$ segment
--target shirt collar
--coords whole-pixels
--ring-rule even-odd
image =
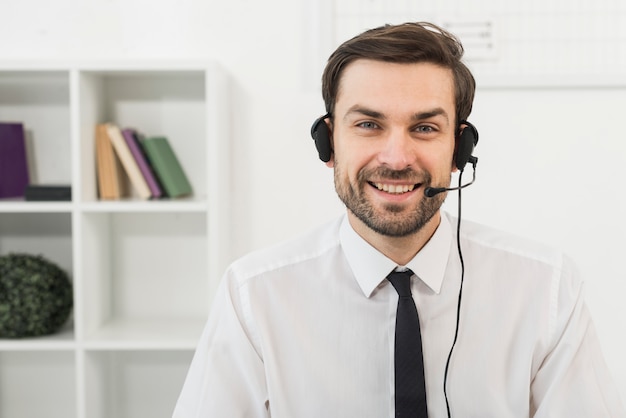
[[[392,270],[397,267],[397,264],[377,250],[357,234],[349,223],[348,217],[344,216],[340,229],[340,242],[350,267],[353,272],[358,283],[366,297],[370,297],[374,291]],[[438,294],[441,288],[450,250],[451,238],[451,227],[447,216],[442,214],[440,224],[431,238],[426,244],[406,266],[412,270],[432,291]]]

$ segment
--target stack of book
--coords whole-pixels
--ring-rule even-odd
[[[139,199],[158,199],[163,197],[176,198],[190,195],[192,191],[191,185],[174,151],[166,137],[152,137],[144,138],[135,130],[131,128],[121,129],[116,125],[111,123],[104,123],[96,125],[96,158],[99,198],[106,200],[116,200],[128,195],[131,191],[125,186],[128,182]]]

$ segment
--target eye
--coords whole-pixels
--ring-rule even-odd
[[[432,133],[436,131],[436,130],[433,126],[429,125],[418,125],[414,130],[419,133]]]
[[[357,124],[357,127],[367,129],[377,129],[379,126],[375,123],[371,121],[364,121],[366,122],[361,122]]]

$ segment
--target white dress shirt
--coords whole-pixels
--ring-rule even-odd
[[[394,416],[394,329],[398,294],[385,278],[397,265],[356,235],[345,216],[293,241],[251,254],[233,263],[226,272],[174,412],[174,418],[382,418]],[[452,417],[509,417],[576,418],[626,417],[619,396],[608,373],[589,313],[582,298],[582,285],[571,262],[557,251],[463,220],[461,240],[465,269],[459,333],[449,369],[448,395]],[[445,365],[454,337],[461,270],[456,241],[456,220],[445,213],[435,234],[407,266],[413,271],[412,292],[419,314],[422,338],[429,418],[447,417],[443,386]]]

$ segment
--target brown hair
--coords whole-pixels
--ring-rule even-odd
[[[461,43],[456,36],[435,25],[424,22],[417,22],[394,25],[387,25],[368,30],[345,42],[336,49],[329,58],[322,77],[322,93],[327,113],[333,114],[342,73],[348,64],[358,59],[369,59],[397,63],[404,63],[427,62],[451,69],[453,75],[455,87],[455,99],[457,123],[467,118],[471,112],[475,89],[475,79],[465,64],[461,61],[464,51]]]

